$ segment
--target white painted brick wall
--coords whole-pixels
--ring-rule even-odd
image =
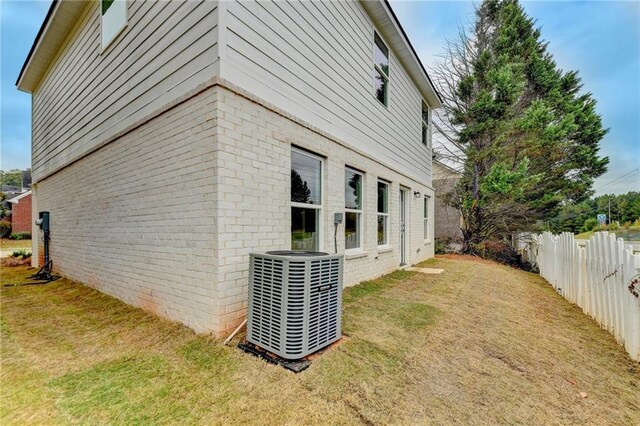
[[[34,211],[49,210],[52,215],[51,254],[56,270],[65,276],[84,283],[131,304],[181,322],[200,332],[209,332],[220,335],[239,324],[246,315],[249,252],[290,248],[290,185],[291,145],[296,145],[324,156],[323,251],[334,252],[333,213],[344,212],[344,174],[346,165],[365,171],[364,224],[364,256],[345,260],[345,285],[352,285],[397,269],[400,263],[399,240],[399,185],[408,188],[408,263],[415,263],[433,256],[433,244],[423,241],[422,199],[413,198],[413,191],[434,195],[428,187],[287,118],[222,86],[214,86],[38,183],[35,189]],[[377,253],[377,181],[379,177],[390,181],[389,252]],[[338,252],[344,252],[344,224],[338,230]]]
[[[199,332],[215,332],[220,328],[217,312],[215,281],[216,260],[215,215],[215,128],[216,88],[205,91],[38,183],[36,189],[37,209],[51,212],[51,254],[55,270],[65,276],[96,288],[124,301],[186,324]]]
[[[290,249],[290,187],[291,145],[296,145],[325,157],[324,167],[323,250],[334,253],[334,234],[333,213],[344,212],[344,176],[346,164],[365,172],[364,223],[364,257],[345,260],[345,285],[352,285],[397,269],[400,262],[399,239],[399,185],[408,188],[407,247],[408,263],[416,263],[433,256],[433,243],[425,243],[423,236],[423,200],[414,198],[413,191],[420,191],[421,195],[431,195],[432,204],[435,197],[431,189],[400,174],[381,164],[342,145],[226,88],[218,90],[219,155],[221,171],[219,177],[220,199],[225,201],[219,205],[220,213],[218,291],[219,305],[227,307],[221,320],[224,329],[230,329],[245,317],[247,302],[249,253],[255,251]],[[378,254],[377,239],[377,178],[390,181],[389,252]],[[344,224],[338,227],[338,252],[344,253]]]

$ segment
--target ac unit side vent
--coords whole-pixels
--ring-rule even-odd
[[[300,359],[338,340],[341,335],[341,312],[343,260],[341,255],[329,255],[321,253],[279,252],[275,254],[251,254],[248,313],[247,340],[286,359]]]

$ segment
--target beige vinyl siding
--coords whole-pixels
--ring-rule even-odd
[[[217,40],[218,2],[160,2],[129,0],[128,5],[128,26],[105,51],[101,52],[99,2],[91,2],[83,11],[61,50],[33,94],[33,153],[33,173],[36,180],[88,152],[113,135],[215,76],[218,57]]]
[[[380,160],[422,182],[431,184],[431,151],[421,143],[421,108],[422,96],[391,50],[390,57],[389,107],[385,108],[373,96],[373,43],[374,25],[359,2],[226,2],[220,18],[225,41],[221,67],[221,76],[235,84]]]

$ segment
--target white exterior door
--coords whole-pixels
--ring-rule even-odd
[[[400,230],[399,228],[400,241],[399,245],[400,249],[400,266],[404,266],[407,262],[406,257],[407,249],[406,251],[407,242],[406,233],[406,229],[407,219],[406,221],[407,211],[406,213],[407,196],[408,190],[400,188],[400,198],[399,202],[400,206],[399,211],[400,216],[399,220]]]

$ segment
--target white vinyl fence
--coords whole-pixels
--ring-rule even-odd
[[[595,233],[585,244],[578,244],[571,233],[556,235],[546,232],[536,237],[533,257],[538,265],[541,275],[563,296],[569,301],[581,307],[584,312],[594,318],[603,328],[607,329],[626,350],[634,360],[640,361],[640,279],[640,254],[633,254],[633,247],[625,244],[622,238],[616,239],[615,234],[604,232]]]

